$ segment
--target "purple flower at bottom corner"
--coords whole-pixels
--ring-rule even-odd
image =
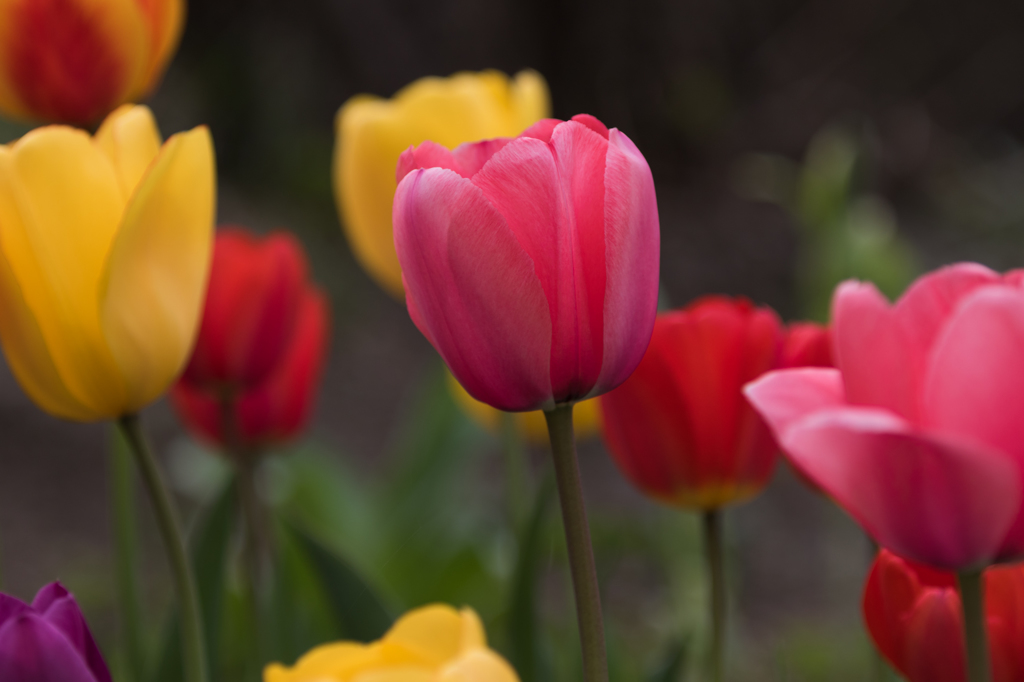
[[[5,682],[111,682],[110,673],[73,596],[57,581],[41,588],[30,605],[4,594],[0,594],[0,681]]]

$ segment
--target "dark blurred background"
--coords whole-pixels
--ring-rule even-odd
[[[380,291],[355,262],[340,231],[329,178],[335,111],[349,97],[362,91],[387,96],[418,77],[468,70],[536,68],[548,81],[557,118],[585,111],[626,132],[648,158],[657,186],[662,228],[662,279],[665,299],[678,306],[706,292],[741,294],[773,307],[786,319],[822,315],[830,279],[880,268],[892,294],[915,272],[965,258],[1006,270],[1020,264],[1024,241],[1024,3],[956,0],[696,0],[512,1],[202,0],[191,4],[182,46],[151,104],[165,134],[206,122],[214,132],[220,180],[219,219],[264,230],[282,226],[297,233],[310,251],[315,277],[332,294],[334,340],[310,438],[361,477],[386,477],[397,431],[437,358],[399,304]],[[737,620],[731,645],[750,679],[838,679],[869,664],[859,620],[859,592],[868,554],[866,539],[839,513],[781,470],[767,494],[730,515]],[[107,433],[105,426],[62,423],[37,411],[4,368],[0,377],[0,569],[4,589],[25,597],[58,576],[74,587],[104,629],[112,628]],[[699,598],[673,596],[671,582],[625,543],[601,563],[610,611],[660,633],[701,617],[665,609],[703,608]],[[596,527],[648,533],[672,513],[656,509],[620,480],[598,443],[589,444],[582,463]],[[160,402],[144,416],[163,453],[188,450],[174,415]],[[166,602],[160,549],[147,537],[148,598],[156,607]],[[482,485],[495,485],[496,470],[484,467]],[[691,545],[695,530],[680,521]],[[828,229],[844,237],[820,238]]]

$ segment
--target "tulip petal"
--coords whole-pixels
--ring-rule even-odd
[[[441,670],[437,678],[438,682],[518,682],[519,679],[509,664],[493,652],[485,650],[476,650],[461,657]]]
[[[993,678],[994,682],[1016,682],[1024,677],[1024,648],[1020,647],[1024,639],[1024,565],[988,568],[985,573],[985,600],[991,655]]]
[[[833,300],[834,344],[837,365],[842,372],[847,399],[851,404],[884,407],[911,421],[917,418],[917,393],[923,371],[923,358],[916,347],[906,335],[889,303],[873,284],[848,281],[837,287]]]
[[[552,399],[549,370],[551,341],[550,312],[533,264],[500,214],[473,183],[446,169],[424,169],[408,174],[399,186],[394,203],[395,244],[409,288],[410,313],[467,391],[478,399],[498,408],[519,411],[550,406]]]
[[[97,682],[111,682],[111,675],[100,651],[76,602],[63,586],[56,582],[43,587],[37,594],[31,605],[46,621],[63,633],[85,662]]]
[[[609,133],[604,183],[606,294],[604,301],[604,361],[593,395],[607,391],[623,382],[637,366],[644,355],[657,312],[659,271],[660,227],[653,178],[645,159],[629,138],[613,128]]]
[[[907,569],[902,559],[884,549],[879,552],[872,565],[865,585],[862,603],[863,613],[868,632],[878,649],[892,666],[904,673],[905,633],[905,621],[913,609],[921,588],[913,573]]]
[[[406,614],[396,622],[384,637],[384,641],[398,645],[412,652],[419,658],[430,665],[439,665],[459,655],[462,647],[464,623],[462,615],[450,606],[435,604],[417,609]]]
[[[212,248],[215,193],[214,161],[211,138],[205,126],[170,137],[131,201],[107,263],[101,302],[103,327],[112,350],[129,381],[126,411],[135,411],[159,396],[179,373],[188,357],[200,316]]]
[[[149,35],[149,58],[144,69],[135,83],[129,99],[136,101],[143,99],[152,91],[174,53],[180,40],[185,18],[185,0],[150,0],[138,3],[147,26]]]
[[[800,368],[769,372],[744,387],[743,392],[766,421],[779,441],[784,439],[790,428],[804,418],[822,409],[839,407],[845,404],[842,376],[838,370],[827,368]]]
[[[988,286],[968,296],[950,318],[935,343],[924,392],[924,425],[933,429],[972,438],[1013,456],[1020,469],[1024,470],[1024,401],[1020,397],[1024,381],[1024,291],[1006,286]],[[1003,559],[1024,554],[1024,510],[1022,510],[1000,553]]]
[[[846,407],[820,411],[795,424],[782,434],[780,444],[794,465],[829,494],[881,544],[899,554],[935,567],[958,570],[986,563],[994,557],[1022,502],[1022,483],[1016,464],[1007,456],[982,445],[913,432],[911,425],[887,411],[874,408]]]
[[[144,106],[123,105],[106,118],[94,137],[94,142],[107,157],[113,166],[117,175],[123,202],[127,204],[154,159],[160,151],[162,140],[151,110]]]
[[[69,640],[56,628],[34,613],[26,613],[10,619],[0,627],[0,668],[3,672],[4,682],[98,682]]]
[[[904,664],[904,672],[910,682],[964,682],[965,657],[960,598],[953,588],[930,590],[921,595],[906,624]]]
[[[101,330],[97,301],[105,260],[122,214],[123,204],[114,170],[84,132],[62,127],[47,127],[30,132],[9,148],[0,148],[0,244],[14,280],[20,284],[25,304],[34,317],[62,383],[77,403],[87,407],[94,418],[116,415],[123,403],[124,391],[118,368]],[[36,377],[41,383],[46,371]]]

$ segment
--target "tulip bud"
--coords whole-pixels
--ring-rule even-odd
[[[542,77],[534,71],[523,71],[511,79],[496,70],[477,73],[460,73],[448,78],[423,78],[407,86],[389,100],[363,95],[354,96],[339,110],[336,121],[337,132],[333,172],[335,193],[345,231],[356,258],[381,287],[400,299],[403,294],[401,271],[395,249],[392,228],[392,204],[396,188],[395,167],[401,153],[410,146],[430,140],[449,147],[476,140],[501,136],[514,136],[550,113],[547,87]]]
[[[659,227],[653,179],[644,157],[623,133],[583,114],[568,122],[544,120],[513,140],[494,140],[460,146],[452,152],[430,141],[404,152],[399,162],[400,181],[394,204],[395,243],[405,282],[407,306],[412,320],[439,352],[458,381],[477,400],[506,411],[545,410],[605,393],[626,379],[643,356],[657,314]]]
[[[605,439],[612,456],[629,479],[647,494],[671,505],[707,510],[742,501],[756,495],[768,481],[777,459],[777,448],[766,426],[740,392],[744,384],[777,366],[784,335],[776,314],[768,308],[755,308],[747,299],[705,297],[680,310],[662,314],[657,319],[651,342],[641,363],[625,383],[600,399]]]
[[[205,126],[173,136],[162,145],[151,113],[147,107],[122,106],[107,118],[94,137],[70,127],[52,126],[35,129],[11,145],[0,145],[0,327],[0,338],[8,361],[21,386],[41,408],[57,416],[83,421],[117,418],[135,412],[161,395],[183,369],[198,325],[211,252],[215,197],[215,175],[212,142]]]
[[[779,368],[814,367],[834,367],[831,332],[828,328],[812,322],[798,322],[788,325],[780,356]]]
[[[154,88],[178,44],[185,14],[185,0],[15,0],[0,5],[0,44],[4,48],[0,57],[0,113],[13,118],[87,125],[96,122],[122,103],[143,98]]]
[[[0,671],[5,682],[35,682],[51,680],[65,682],[111,682],[110,673],[73,596],[57,582],[42,587],[30,606],[11,596],[0,594]]]
[[[479,618],[472,609],[465,608],[459,611],[445,605],[429,605],[410,611],[399,619],[381,640],[368,644],[341,642],[322,645],[310,651],[289,668],[277,663],[270,664],[264,671],[264,682],[355,682],[359,680],[387,680],[393,682],[518,682],[519,678],[507,662],[487,646],[486,636]]]
[[[863,599],[864,618],[872,639],[883,656],[910,682],[964,682],[965,659],[962,611],[955,575],[906,560],[887,550],[882,550],[874,561],[866,583]],[[989,568],[984,573],[985,591],[985,609],[994,682],[1017,682],[1024,673],[1024,601],[1024,566]]]
[[[298,433],[307,422],[324,361],[328,330],[328,307],[324,294],[308,280],[306,258],[296,238],[280,231],[261,239],[233,226],[218,231],[202,324],[189,366],[172,391],[172,400],[184,422],[201,436],[228,447],[251,448],[288,439]]]

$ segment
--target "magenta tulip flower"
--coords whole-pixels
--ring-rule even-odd
[[[1021,495],[1024,478],[1024,290],[1019,272],[1002,276],[978,264],[959,264],[940,269],[917,280],[893,306],[870,284],[850,281],[839,286],[833,300],[833,340],[838,369],[796,369],[773,372],[747,386],[746,394],[769,424],[790,461],[850,513],[880,544],[907,558],[935,567],[963,572],[1024,556],[1024,512]]]
[[[545,409],[599,395],[622,383],[642,359],[653,330],[658,294],[659,227],[654,184],[645,158],[624,134],[585,114],[566,122],[549,119],[539,122],[515,139],[499,139],[463,145],[452,151],[429,141],[408,150],[400,157],[393,213],[394,235],[411,317],[468,392],[477,400],[508,411]]]
[[[112,682],[109,671],[73,596],[56,582],[43,587],[30,605],[10,596],[0,594],[0,678],[5,682]]]

